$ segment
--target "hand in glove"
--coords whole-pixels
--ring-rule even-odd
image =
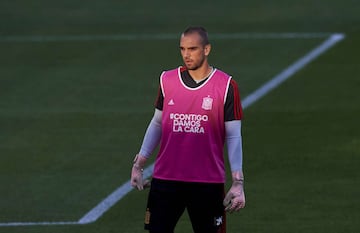
[[[233,178],[233,182],[231,187],[224,199],[223,204],[225,207],[225,211],[227,211],[231,213],[235,211],[239,211],[241,209],[245,207],[245,196],[243,188],[243,178]]]
[[[142,190],[150,186],[150,181],[148,180],[143,180],[143,168],[146,162],[146,157],[140,155],[136,155],[134,161],[134,162],[131,173],[131,185],[141,191]]]

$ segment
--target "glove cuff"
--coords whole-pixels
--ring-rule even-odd
[[[244,178],[243,173],[242,171],[236,171],[232,172],[232,180],[234,185],[239,185],[243,186],[244,182]]]
[[[139,167],[141,166],[137,164],[133,164],[133,168],[134,168],[142,172],[145,170],[141,167]]]
[[[133,167],[136,169],[140,170],[141,172],[145,169],[143,169],[145,165],[147,158],[139,154],[136,154],[134,159],[133,162]]]

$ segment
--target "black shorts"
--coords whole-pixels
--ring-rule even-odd
[[[187,209],[193,229],[195,233],[225,233],[225,229],[226,225],[225,220],[225,213],[223,205],[224,193],[224,184],[195,183],[172,181],[159,180],[154,178],[151,184],[145,218],[145,229],[150,231],[150,233],[173,233],[177,223],[186,208]]]

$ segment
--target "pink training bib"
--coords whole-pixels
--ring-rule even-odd
[[[191,182],[220,183],[225,183],[225,170],[223,150],[225,137],[224,118],[224,105],[231,77],[220,70],[215,69],[208,79],[201,86],[194,88],[189,88],[181,80],[180,68],[163,72],[160,78],[164,99],[162,118],[162,135],[159,152],[156,159],[153,177],[161,179]]]

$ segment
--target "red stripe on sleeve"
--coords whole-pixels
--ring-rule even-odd
[[[230,84],[233,88],[234,108],[234,116],[236,120],[241,120],[243,117],[243,111],[240,99],[240,95],[239,91],[238,86],[235,80],[231,79]]]
[[[159,84],[157,96],[155,101],[154,104],[155,107],[159,107],[161,106],[162,108],[162,93],[160,85]]]

